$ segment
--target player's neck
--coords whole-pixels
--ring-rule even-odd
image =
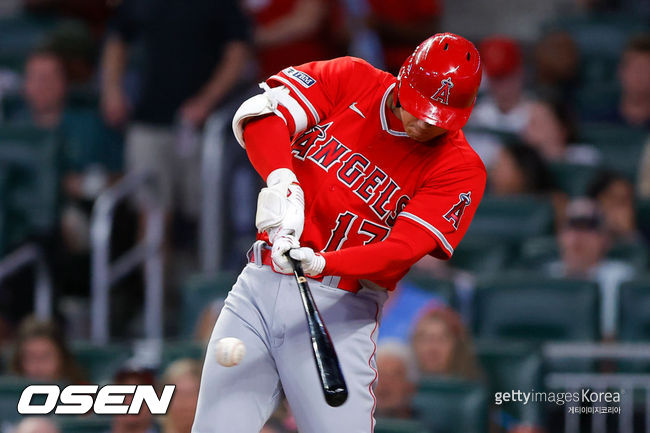
[[[388,97],[386,101],[386,107],[395,117],[388,116],[388,121],[390,129],[395,129],[401,131],[405,130],[402,122],[401,107],[399,107],[395,104],[392,91]]]

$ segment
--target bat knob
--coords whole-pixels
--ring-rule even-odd
[[[347,400],[348,394],[347,388],[338,388],[331,390],[325,390],[325,399],[328,405],[332,407],[336,407],[340,406]]]

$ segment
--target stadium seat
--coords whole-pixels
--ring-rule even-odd
[[[527,269],[534,270],[553,261],[559,260],[559,252],[556,238],[552,236],[546,236],[544,237],[532,238],[524,242],[522,246],[518,264]],[[648,262],[648,249],[642,241],[636,242],[621,242],[613,244],[607,254],[608,259],[613,260],[622,261],[634,267],[638,272],[643,273],[647,266]]]
[[[126,361],[132,356],[132,351],[129,346],[121,344],[98,345],[87,342],[78,341],[71,345],[72,354],[83,369],[91,383],[106,383],[110,382],[117,371],[125,365]]]
[[[599,338],[599,290],[596,283],[574,280],[557,280],[540,278],[532,274],[527,277],[497,279],[483,284],[477,288],[474,299],[474,331],[478,338],[525,340],[536,342],[556,340],[572,341],[579,340],[594,341]]]
[[[480,384],[459,379],[445,378],[426,378],[420,381],[414,403],[420,419],[428,431],[435,433],[483,433],[487,431],[488,419],[488,394],[486,389]]]
[[[21,420],[22,416],[17,411],[17,404],[24,389],[29,385],[34,384],[34,381],[27,380],[19,377],[11,376],[0,376],[0,427],[3,422],[16,422]],[[39,403],[38,396],[35,396],[33,401],[35,404]]]
[[[550,165],[550,169],[556,186],[572,197],[585,195],[586,191],[588,187],[595,177],[598,171],[598,167],[582,164],[577,164],[562,162],[555,162]]]
[[[608,253],[607,257],[610,259],[623,261],[634,267],[639,273],[643,273],[647,269],[648,261],[648,248],[643,241],[636,241],[632,242],[622,242],[614,244]]]
[[[374,433],[427,433],[427,431],[422,424],[414,420],[409,420],[385,418],[377,418]]]
[[[225,298],[232,287],[236,280],[236,275],[229,273],[221,273],[214,275],[194,275],[187,280],[180,291],[182,297],[181,324],[181,331],[180,335],[184,337],[191,337],[194,331],[198,319],[205,308],[209,306],[211,302],[220,298]]]
[[[615,107],[620,96],[620,86],[616,83],[606,83],[596,82],[594,83],[584,83],[576,92],[576,109],[578,116],[577,120],[582,121],[587,121],[595,119],[600,119],[612,111],[612,107]],[[594,124],[587,123],[583,125],[578,125],[578,131],[585,131],[588,136],[590,135],[588,131],[589,127]],[[587,141],[583,138],[579,137],[580,142],[591,144],[591,142]]]
[[[455,288],[453,281],[436,278],[434,278],[427,274],[416,270],[411,270],[405,277],[403,281],[414,285],[443,299],[448,304],[453,306],[456,303]]]
[[[650,277],[644,279],[623,283],[620,288],[620,298],[618,319],[619,321],[618,329],[619,335],[619,340],[627,342],[646,342],[650,340]]]
[[[465,237],[455,250],[450,262],[452,267],[468,271],[478,275],[485,276],[498,275],[508,265],[511,254],[511,247],[503,243],[495,243],[493,239],[478,237]]]
[[[550,201],[530,196],[525,196],[506,198],[483,197],[465,239],[496,240],[498,244],[503,244],[503,242],[518,243],[527,238],[548,233],[552,227],[553,219],[553,209]]]
[[[55,420],[62,433],[106,433],[111,431],[111,417],[106,415],[102,415],[100,416],[61,416],[55,417]]]
[[[644,143],[648,136],[647,130],[617,125],[598,123],[580,125],[580,141],[586,143],[594,145],[600,151],[603,166],[615,170],[619,171],[635,179]]]
[[[582,74],[581,83],[610,82],[615,79],[616,67],[620,54],[631,35],[645,29],[645,24],[641,17],[628,16],[620,14],[614,14],[607,12],[576,15],[557,18],[546,26],[546,30],[558,30],[568,32],[576,42],[581,55]]]
[[[5,194],[3,198],[5,229],[4,237],[8,244],[17,244],[32,236],[47,232],[53,228],[58,217],[58,202],[59,180],[57,163],[58,159],[59,142],[53,133],[33,128],[19,127],[1,127],[0,132],[0,172],[6,172]]]
[[[542,358],[538,349],[533,345],[525,343],[499,340],[477,341],[476,350],[478,358],[487,378],[490,395],[500,392],[515,390],[529,391],[542,389]],[[517,403],[507,402],[498,408],[505,413],[500,418],[515,420],[519,423],[540,424],[542,416],[540,405],[524,405]]]
[[[203,361],[205,353],[205,347],[203,343],[191,341],[166,341],[163,346],[161,361],[159,368],[160,374],[164,373],[165,369],[172,363],[177,360],[185,358],[189,358],[197,360],[201,362]]]

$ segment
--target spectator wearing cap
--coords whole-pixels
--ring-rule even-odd
[[[549,276],[557,278],[570,278],[590,280],[599,284],[601,292],[602,305],[601,316],[601,330],[604,337],[614,336],[617,311],[618,286],[623,282],[635,277],[635,271],[633,267],[623,262],[607,259],[606,256],[611,244],[611,240],[607,233],[604,216],[596,201],[585,198],[579,198],[570,202],[566,209],[565,218],[558,231],[557,237],[560,253],[560,260],[547,264],[546,271]]]
[[[110,433],[153,433],[158,432],[154,424],[153,417],[147,405],[142,405],[138,414],[129,414],[115,415],[112,420]],[[151,371],[126,368],[118,371],[114,376],[113,383],[120,385],[155,385],[154,375]],[[127,394],[124,403],[129,405],[133,398],[133,394]]]
[[[375,394],[377,401],[375,416],[380,417],[409,419],[415,416],[412,400],[416,390],[417,374],[410,349],[407,344],[397,341],[385,341],[379,345],[376,354],[377,371],[380,378],[375,389]]]
[[[487,83],[487,96],[477,102],[469,122],[469,126],[477,126],[510,133],[520,133],[528,122],[529,110],[529,101],[524,92],[524,80],[523,57],[519,43],[511,38],[497,36],[484,39],[479,46],[479,50]]]
[[[518,42],[511,38],[497,36],[484,39],[479,45],[479,50],[482,62],[487,91],[479,98],[468,122],[466,134],[470,142],[488,168],[493,164],[500,148],[503,144],[502,134],[519,135],[524,129],[528,123],[530,114],[530,100],[524,92],[524,80],[523,57]]]

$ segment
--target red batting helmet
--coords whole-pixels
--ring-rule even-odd
[[[450,33],[435,34],[420,44],[405,62],[399,72],[397,94],[399,103],[406,111],[422,120],[448,130],[456,130],[462,128],[468,120],[476,98],[481,79],[481,63],[478,51],[474,45],[463,37]]]

